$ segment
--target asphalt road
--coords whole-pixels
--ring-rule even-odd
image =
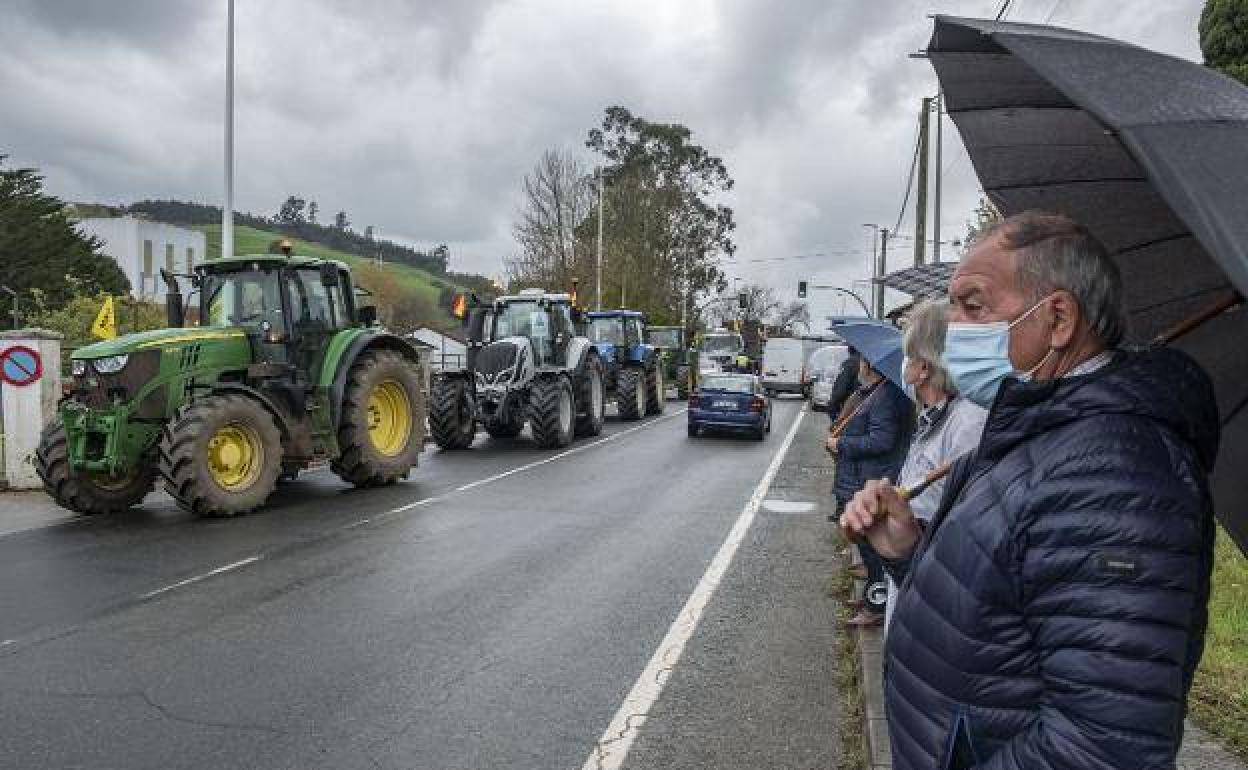
[[[669,401],[667,415],[637,423],[609,422],[604,436],[555,453],[535,449],[525,438],[497,443],[482,435],[468,452],[427,451],[410,481],[382,490],[349,490],[327,471],[312,472],[281,488],[271,508],[233,520],[197,520],[158,497],[128,514],[74,521],[0,536],[0,768],[580,768],[744,509],[799,411],[802,402],[779,400],[769,440],[686,436],[682,403]],[[776,519],[754,526],[710,614],[719,629],[759,591],[749,565],[768,570],[764,537],[794,538]],[[639,740],[633,767],[651,766],[660,751],[680,743],[682,715],[672,696],[650,742]],[[809,620],[809,610],[761,592],[769,608]],[[692,662],[715,646],[696,634],[688,652]],[[665,766],[694,766],[708,755],[696,751]],[[803,524],[802,548],[810,550],[814,524]],[[816,766],[805,749],[799,766]],[[755,626],[775,619],[756,612]],[[689,690],[688,676],[673,683]]]

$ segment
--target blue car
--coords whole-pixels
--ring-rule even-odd
[[[697,392],[690,393],[688,415],[688,435],[696,438],[704,428],[711,428],[747,432],[757,440],[763,440],[771,428],[771,400],[765,393],[758,376],[749,374],[711,373],[702,375]]]

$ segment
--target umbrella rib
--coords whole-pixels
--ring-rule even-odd
[[[1182,296],[1173,296],[1161,301],[1149,305],[1134,307],[1129,310],[1130,314],[1135,315],[1178,303],[1185,302],[1202,297],[1215,292],[1223,291],[1227,288],[1227,284],[1223,284],[1218,286],[1210,288],[1198,290]]]
[[[1147,178],[1143,175],[1136,177],[1108,177],[1092,179],[1051,180],[1041,184],[1035,183],[997,186],[983,188],[994,192],[1025,190],[1031,189],[1042,190],[1058,185],[1079,185],[1098,184],[1108,182],[1148,182]]]

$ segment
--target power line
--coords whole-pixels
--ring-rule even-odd
[[[909,199],[913,185],[915,172],[921,146],[921,126],[916,125],[916,129],[913,153],[903,199],[895,225],[891,232],[898,232],[903,219],[908,206]]]
[[[1044,23],[1048,24],[1058,10],[1063,4],[1066,0],[1056,0],[1052,8],[1048,14],[1045,18]]]
[[[1001,21],[1009,11],[1012,0],[1004,0],[994,20]]]

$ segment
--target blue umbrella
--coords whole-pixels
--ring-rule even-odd
[[[865,357],[874,369],[882,374],[889,380],[904,390],[904,384],[902,376],[902,338],[900,330],[888,323],[866,320],[854,322],[838,323],[833,325],[832,329]]]

